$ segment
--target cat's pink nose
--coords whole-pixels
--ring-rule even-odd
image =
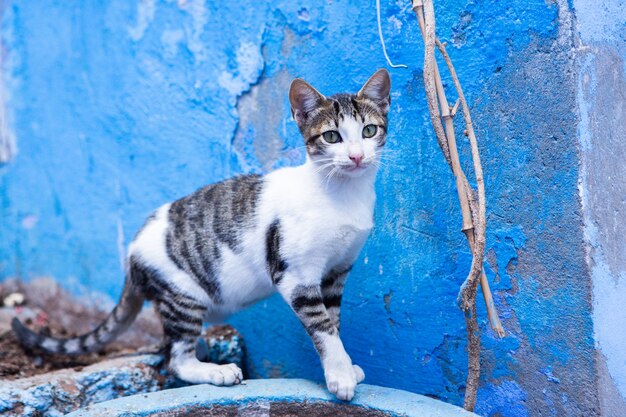
[[[359,154],[349,154],[349,158],[354,162],[357,167],[360,166],[361,163],[364,155],[361,153],[357,153]]]

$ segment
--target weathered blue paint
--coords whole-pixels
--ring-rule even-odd
[[[262,172],[303,161],[296,125],[290,119],[286,93],[291,78],[301,75],[324,93],[356,91],[374,70],[385,65],[377,35],[374,1],[176,2],[143,1],[74,4],[68,1],[3,1],[2,36],[7,56],[3,73],[19,154],[0,169],[0,277],[52,275],[69,288],[104,292],[115,298],[121,290],[123,249],[151,210],[204,184],[243,172]],[[575,65],[570,52],[575,48],[572,5],[540,1],[470,2],[456,0],[436,3],[439,36],[447,42],[473,112],[484,164],[488,203],[487,270],[509,337],[499,341],[488,328],[482,303],[479,309],[483,338],[483,379],[476,409],[481,415],[546,415],[590,416],[598,413],[593,348],[589,274],[585,263],[579,199]],[[409,390],[461,404],[467,364],[464,321],[454,302],[471,260],[463,235],[453,178],[437,147],[426,110],[422,77],[422,43],[409,1],[382,1],[383,30],[392,60],[409,65],[409,70],[392,70],[393,91],[387,161],[377,183],[376,227],[348,281],[342,317],[342,337],[355,362],[363,366],[369,383]],[[248,343],[248,372],[255,377],[301,377],[323,380],[319,362],[307,335],[282,301],[276,296],[231,319]],[[462,147],[463,165],[471,170],[468,147]]]
[[[160,389],[162,385],[159,376],[159,370],[164,358],[158,355],[138,355],[107,360],[80,370],[74,369],[62,370],[44,375],[12,381],[0,380],[0,417],[58,417],[92,404],[132,395],[143,394]]]
[[[155,413],[180,413],[189,408],[200,408],[209,409],[215,405],[237,405],[241,415],[269,415],[271,402],[282,402],[343,403],[334,398],[324,387],[311,381],[296,379],[275,379],[273,380],[249,380],[244,384],[232,387],[214,387],[203,385],[133,396],[90,406],[68,415],[70,417],[141,416],[149,416]],[[351,405],[364,408],[383,411],[393,416],[412,417],[473,417],[477,415],[454,406],[423,396],[404,391],[363,384],[358,387]]]

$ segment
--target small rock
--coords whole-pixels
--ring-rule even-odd
[[[157,355],[140,355],[112,359],[84,368],[80,373],[70,369],[62,370],[12,381],[0,381],[0,417],[22,416],[26,417],[63,415],[86,405],[117,398],[122,396],[157,391],[159,387],[158,377],[163,358]]]
[[[196,355],[199,360],[206,362],[221,364],[233,363],[242,368],[244,357],[244,351],[245,349],[242,336],[231,326],[227,325],[220,325],[209,327],[198,341],[196,348]]]
[[[3,301],[3,305],[7,307],[14,307],[19,306],[23,304],[25,300],[24,294],[17,292],[14,293],[12,293],[5,297]]]

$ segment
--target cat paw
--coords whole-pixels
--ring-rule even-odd
[[[334,394],[339,400],[350,401],[354,396],[357,383],[357,376],[354,368],[351,365],[342,370],[340,369],[330,370],[325,373],[327,387],[330,393]],[[362,370],[360,375],[364,376]]]
[[[216,365],[212,364],[210,365],[214,365],[208,370],[207,377],[207,382],[213,385],[222,386],[229,386],[239,384],[243,381],[243,375],[241,369],[234,364]]]
[[[353,365],[353,369],[355,374],[356,382],[358,384],[362,382],[365,378],[365,376],[364,372],[361,367],[357,365]]]

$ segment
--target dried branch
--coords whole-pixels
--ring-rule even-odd
[[[444,155],[444,157],[452,169],[452,164],[448,145],[448,141],[440,118],[440,111],[437,99],[437,95],[436,76],[426,76],[427,73],[432,74],[438,74],[438,70],[436,64],[434,54],[434,47],[435,41],[434,26],[424,28],[423,10],[419,8],[422,18],[417,20],[419,20],[425,45],[424,72],[424,80],[430,117],[438,143]]]
[[[480,336],[476,313],[476,298],[478,282],[480,281],[491,325],[499,336],[504,336],[504,330],[501,325],[483,269],[485,242],[486,219],[485,210],[485,196],[482,166],[468,106],[456,73],[444,45],[435,37],[435,18],[432,0],[413,0],[413,9],[417,17],[425,44],[424,61],[424,80],[430,117],[440,147],[454,174],[463,220],[462,230],[465,235],[472,252],[472,262],[470,271],[459,292],[459,304],[465,315],[468,338],[468,372],[464,407],[470,411],[474,409],[480,374]],[[463,110],[467,134],[470,143],[477,187],[477,196],[470,185],[461,167],[457,147],[453,119],[460,103]],[[458,94],[458,100],[451,109],[446,97],[435,56],[435,44],[444,58]]]
[[[482,248],[481,252],[484,253],[485,241],[486,217],[486,202],[483,175],[479,152],[468,105],[454,67],[444,45],[436,38],[437,46],[445,61],[454,83],[459,98],[454,108],[461,104],[466,125],[466,130],[469,140],[471,148],[478,191],[478,210],[472,207],[473,193],[472,198],[468,198],[473,213],[478,213],[478,218],[476,222],[479,236],[482,236]],[[480,282],[488,313],[490,322],[493,330],[497,333],[499,337],[504,337],[506,334],[499,319],[486,276],[481,267],[480,278]],[[466,235],[471,248],[475,245],[473,232]],[[468,185],[467,190],[471,192]]]

